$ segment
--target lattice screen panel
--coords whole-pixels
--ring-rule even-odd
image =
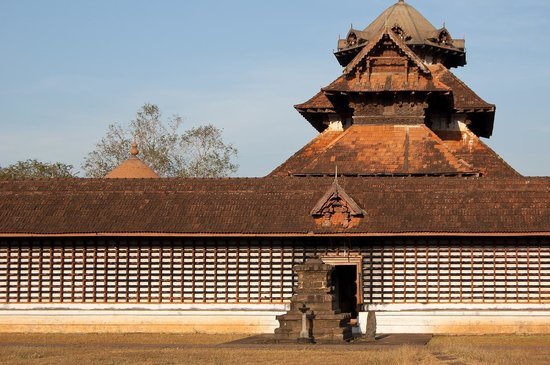
[[[310,257],[327,254],[344,256],[350,254],[363,256],[362,272],[364,303],[380,304],[385,303],[550,303],[550,245],[548,241],[533,240],[516,244],[512,239],[491,246],[478,242],[435,240],[424,243],[413,241],[407,243],[391,240],[383,242],[369,240],[340,243],[266,240],[258,241],[233,241],[227,240],[186,242],[169,240],[131,241],[72,240],[27,242],[23,241],[0,242],[0,303],[284,303],[290,299],[295,280],[292,267]]]
[[[535,243],[527,245],[478,245],[458,244],[454,245],[437,243],[426,245],[394,245],[376,246],[362,252],[364,259],[363,275],[365,303],[531,303],[550,303],[550,248],[547,242],[543,245]]]
[[[56,242],[16,242],[0,244],[0,302],[9,303],[239,303],[282,303],[291,297],[295,278],[292,269],[294,265],[314,255],[314,249],[307,250],[291,244],[274,241],[264,242],[232,242],[226,241],[186,243],[169,241],[129,242],[60,241]]]

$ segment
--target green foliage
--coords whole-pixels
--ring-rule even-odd
[[[179,146],[180,154],[174,162],[178,170],[177,176],[202,177],[212,178],[226,176],[237,171],[238,165],[232,163],[232,157],[236,156],[238,152],[233,146],[224,144],[221,130],[210,124],[194,128],[192,128],[179,137]]]
[[[15,180],[30,179],[53,178],[70,178],[77,177],[73,170],[74,166],[56,162],[58,163],[47,163],[41,162],[35,159],[30,159],[25,161],[20,161],[7,167],[1,168],[0,166],[0,180],[6,180],[11,179]]]
[[[138,144],[141,159],[161,177],[205,177],[210,178],[227,176],[237,171],[238,165],[232,161],[237,155],[237,150],[230,144],[223,143],[221,130],[212,125],[207,125],[191,129],[180,134],[180,128],[183,122],[182,118],[176,115],[164,122],[158,106],[151,104],[144,104],[137,113],[136,118],[127,124],[114,123],[109,126],[106,134],[96,146],[95,150],[89,153],[83,162],[82,167],[87,177],[99,178],[104,176],[129,157],[130,144],[135,140]]]

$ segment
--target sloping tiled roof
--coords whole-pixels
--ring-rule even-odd
[[[453,39],[445,27],[437,29],[421,14],[414,8],[401,0],[387,9],[362,31],[351,28],[346,38],[338,40],[338,50],[335,54],[340,64],[345,67],[362,49],[376,40],[379,32],[390,30],[396,34],[407,44],[423,57],[430,54],[439,56],[444,55],[441,61],[449,67],[465,66],[466,62],[465,55],[465,39]]]
[[[410,5],[402,1],[400,1],[387,9],[370,24],[362,33],[366,39],[370,40],[374,38],[379,31],[387,27],[392,27],[395,25],[399,25],[406,34],[411,37],[410,43],[419,44],[423,43],[434,34],[437,30],[423,15]]]
[[[483,176],[496,177],[518,177],[521,175],[514,169],[493,150],[484,143],[472,132],[466,129],[462,131],[436,131],[437,134],[450,149],[455,156],[465,161],[474,168],[482,172]]]
[[[291,178],[223,179],[94,180],[84,179],[23,181],[0,181],[0,235],[7,237],[18,235],[132,235],[149,234],[154,236],[171,235],[271,235],[354,234],[365,235],[492,234],[550,234],[550,178],[535,179],[437,178],[342,178],[338,180],[343,189],[366,212],[360,223],[352,228],[335,227],[325,228],[318,226],[311,214],[311,210],[333,184],[333,178]]]
[[[439,64],[428,66],[433,77],[421,77],[411,82],[407,77],[406,73],[394,73],[390,74],[384,73],[373,73],[368,80],[342,75],[322,90],[326,92],[334,91],[347,92],[359,92],[402,91],[438,91],[445,92],[452,91],[454,103],[454,108],[458,110],[481,110],[495,111],[495,105],[486,102],[480,97],[462,81],[444,66]],[[319,94],[306,103],[310,103],[313,100],[322,100]],[[328,105],[330,102],[328,99],[324,102]]]
[[[333,103],[329,100],[324,92],[321,91],[312,98],[304,103],[295,105],[295,109],[306,111],[309,109],[319,110],[334,109]]]
[[[423,125],[353,125],[344,132],[325,132],[320,135],[300,151],[272,172],[271,176],[306,175],[328,175],[334,172],[337,165],[339,172],[346,175],[414,175],[461,174],[470,174],[478,172],[473,168],[454,156],[446,145],[428,128]]]
[[[311,141],[305,146],[286,161],[275,169],[269,176],[288,176],[298,171],[301,171],[307,163],[317,156],[319,152],[324,150],[329,144],[344,133],[343,131],[333,131],[327,129]]]
[[[430,75],[431,71],[417,55],[396,35],[392,32],[383,30],[377,36],[375,41],[364,47],[361,51],[345,69],[344,74],[322,90],[326,92],[330,91],[349,92],[369,92],[392,91],[441,91],[446,92],[451,90],[451,88],[435,79]],[[379,43],[385,39],[389,39],[401,50],[403,58],[413,62],[420,71],[418,77],[410,77],[409,73],[404,67],[402,72],[373,72],[367,77],[357,77],[353,71],[369,56]]]
[[[109,179],[118,178],[124,179],[147,178],[159,178],[159,176],[147,165],[143,162],[137,157],[139,153],[138,147],[135,141],[131,144],[130,158],[123,162],[104,177]]]
[[[448,86],[452,90],[454,101],[454,108],[458,110],[478,109],[491,110],[495,111],[495,105],[487,103],[480,97],[462,81],[444,66],[439,64],[429,66],[433,76],[442,83]]]
[[[448,92],[452,89],[435,79],[424,76],[417,78],[411,78],[404,72],[402,73],[372,73],[370,77],[366,78],[351,77],[347,75],[343,75],[321,90],[325,92],[398,92],[402,91],[429,92]]]
[[[135,179],[136,178],[159,178],[159,176],[148,166],[138,158],[133,156],[127,160],[122,163],[105,176],[105,178]]]

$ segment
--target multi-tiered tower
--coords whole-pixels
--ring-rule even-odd
[[[312,176],[334,174],[335,164],[343,176],[516,176],[519,175],[493,151],[480,141],[480,137],[489,138],[492,134],[496,107],[484,101],[448,69],[466,65],[465,41],[453,38],[445,27],[438,29],[410,5],[401,0],[381,14],[376,20],[363,30],[350,29],[346,38],[339,40],[336,57],[344,68],[343,74],[305,103],[297,105],[296,109],[322,134],[273,172],[271,176]]]

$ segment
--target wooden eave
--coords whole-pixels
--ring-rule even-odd
[[[461,232],[443,231],[439,232],[433,231],[422,231],[400,232],[395,233],[389,232],[379,232],[357,233],[335,232],[336,233],[308,231],[310,232],[280,233],[256,233],[252,234],[244,233],[197,233],[143,232],[83,232],[42,234],[28,233],[0,233],[0,238],[71,238],[94,237],[145,237],[149,238],[153,237],[158,238],[168,237],[173,238],[208,238],[212,237],[219,238],[270,238],[333,237],[353,238],[370,237],[550,237],[550,231],[514,232]]]
[[[365,43],[359,44],[355,46],[342,49],[335,52],[333,53],[338,54],[342,53],[343,54],[348,53],[352,53],[356,51],[360,50],[366,46],[371,42],[367,41]]]
[[[300,113],[309,114],[336,114],[335,110],[333,109],[313,108],[301,109],[303,108],[296,108]]]
[[[405,178],[410,177],[414,178],[437,177],[481,177],[484,175],[480,172],[475,171],[469,172],[464,172],[448,171],[450,172],[426,173],[353,173],[349,172],[343,173],[339,173],[340,176],[345,177],[352,177],[363,178],[378,177],[385,178],[400,177]],[[297,173],[289,172],[289,176],[294,177],[300,178],[315,177],[329,177],[334,174],[330,172]]]
[[[412,89],[401,89],[379,90],[344,90],[346,91],[335,89],[326,89],[331,86],[327,86],[329,87],[321,89],[329,96],[336,96],[338,95],[347,96],[351,94],[362,95],[372,94],[376,95],[385,94],[397,94],[410,93],[411,95],[420,94],[430,94],[439,92],[444,95],[448,95],[451,93],[448,91],[443,91],[439,89],[428,89],[424,90]]]
[[[493,105],[489,107],[485,107],[465,108],[454,108],[455,112],[462,113],[489,113],[494,112],[496,111],[496,107],[497,106]]]
[[[424,43],[418,44],[408,44],[412,47],[422,46],[425,48],[426,46],[430,47],[435,50],[438,50],[447,52],[452,53],[458,55],[462,55],[466,53],[465,50],[463,50],[459,48],[448,46],[443,45],[438,43],[432,42],[428,40]]]

